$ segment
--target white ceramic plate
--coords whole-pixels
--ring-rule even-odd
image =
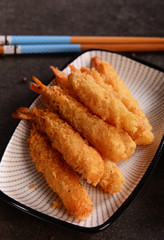
[[[27,144],[27,139],[29,135],[29,125],[27,121],[22,120],[17,127],[5,151],[0,164],[0,187],[1,191],[0,196],[11,204],[35,216],[51,222],[57,223],[84,231],[89,232],[95,232],[103,229],[111,224],[124,210],[131,202],[137,194],[143,185],[158,161],[164,145],[162,138],[164,130],[164,74],[162,70],[157,67],[152,67],[118,54],[100,50],[90,50],[83,53],[70,63],[79,68],[82,66],[91,67],[91,57],[97,56],[111,64],[116,70],[121,79],[124,80],[134,96],[140,103],[141,108],[143,109],[153,127],[153,131],[155,138],[153,144],[146,146],[137,146],[135,153],[131,158],[126,161],[117,164],[125,176],[125,183],[119,193],[112,195],[107,194],[89,185],[84,180],[82,183],[88,192],[93,204],[93,212],[90,217],[83,221],[80,221],[69,215],[65,209],[52,209],[52,202],[59,198],[47,185],[42,174],[37,172],[34,164],[30,156]],[[32,106],[42,107],[45,104],[41,97],[38,97]],[[64,71],[69,74],[69,69],[65,67]],[[28,186],[32,184],[36,184],[32,189]]]

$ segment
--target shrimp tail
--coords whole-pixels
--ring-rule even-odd
[[[18,119],[24,119],[29,120],[33,118],[32,110],[28,108],[24,107],[20,107],[20,108],[16,110],[16,112],[12,114],[12,117]]]
[[[68,80],[68,77],[66,73],[60,71],[59,69],[52,66],[50,66],[50,67],[54,73],[56,77],[55,80],[56,80],[56,84],[61,88],[67,92],[72,96],[73,96],[74,98],[75,94],[71,85]]]
[[[93,57],[92,60],[92,66],[95,68],[97,68],[101,62],[100,58],[96,57]]]
[[[58,79],[60,83],[60,80],[67,79],[67,74],[63,72],[62,72],[56,67],[50,66],[50,67],[55,75],[57,79],[58,82]]]
[[[74,68],[76,67],[70,64],[67,66],[70,67],[71,71],[76,71],[78,69]]]
[[[39,94],[41,94],[43,90],[47,88],[40,80],[33,76],[33,81],[34,79],[35,83],[31,82],[30,85],[30,89]]]

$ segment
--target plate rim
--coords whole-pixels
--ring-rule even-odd
[[[108,220],[101,224],[95,227],[85,227],[76,225],[48,215],[38,211],[21,203],[10,197],[1,190],[0,191],[0,198],[9,204],[24,212],[28,213],[28,214],[50,223],[56,224],[60,225],[64,227],[68,227],[75,230],[82,232],[91,233],[96,233],[101,231],[105,229],[115,222],[127,208],[137,196],[147,181],[161,157],[164,152],[164,134],[156,152],[148,168],[144,174],[140,181],[125,201]],[[144,65],[155,69],[159,71],[164,72],[164,68],[160,67],[156,65],[141,59],[131,56],[127,56],[124,54],[101,49],[89,49],[79,53],[74,57],[73,57],[63,65],[60,69],[61,70],[65,69],[67,66],[69,64],[82,55],[87,52],[96,51],[107,52],[117,54],[135,61],[140,63]],[[8,143],[0,160],[0,164],[8,145],[10,142],[11,138],[10,138]],[[14,130],[18,127],[18,123],[16,127]],[[52,80],[51,78],[50,83]]]

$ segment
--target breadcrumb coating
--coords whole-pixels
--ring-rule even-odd
[[[99,184],[104,191],[110,194],[112,194],[116,193],[121,190],[122,186],[125,181],[124,177],[121,171],[114,162],[106,158],[104,158],[104,172],[103,176],[100,180]]]
[[[85,73],[78,70],[74,70],[68,77],[68,79],[74,90],[78,96],[79,98],[84,104],[87,107],[95,114],[102,118],[105,121],[119,128],[121,128],[125,130],[129,133],[135,133],[137,130],[137,123],[135,115],[128,111],[127,109],[121,101],[116,98],[105,89],[95,82],[94,78],[90,75]]]
[[[50,112],[49,110],[44,110],[33,108],[33,110],[26,108],[19,108],[13,116],[16,118],[29,119],[33,120],[36,124],[36,126],[41,132],[46,133],[51,142],[52,146],[60,152],[63,156],[66,162],[77,172],[82,176],[82,178],[86,179],[88,183],[92,184],[95,186],[97,185],[104,172],[104,165],[103,160],[99,153],[93,147],[89,146],[87,141],[85,140],[76,132],[73,129],[68,123],[61,119],[60,119],[58,114]]]
[[[39,93],[43,96],[47,103],[53,110],[58,111],[63,118],[72,125],[75,130],[79,132],[82,136],[88,140],[99,152],[115,161],[119,161],[128,159],[134,152],[136,145],[129,135],[124,131],[110,125],[105,122],[100,118],[95,115],[91,114],[87,108],[82,104],[75,99],[70,96],[63,90],[57,86],[47,87],[40,82],[41,81],[35,79],[38,84],[32,83],[31,85],[31,89],[38,93]]]
[[[95,58],[92,58],[92,63],[93,67],[97,70],[104,79],[104,82],[107,84],[112,85],[114,91],[121,93],[126,96],[130,98],[131,100],[136,102],[137,105],[138,103],[135,99],[131,94],[129,89],[126,86],[125,82],[120,79],[115,70],[108,62],[102,61],[97,57],[93,57]]]
[[[94,57],[93,59],[92,57],[92,65],[99,73],[105,84],[103,84],[99,79],[99,84],[105,88],[108,88],[107,85],[113,88],[113,89],[116,95],[117,93],[117,98],[121,100],[123,104],[127,107],[127,109],[135,115],[137,119],[138,124],[138,128],[136,132],[134,133],[130,133],[131,136],[138,146],[139,145],[147,145],[152,143],[154,139],[154,136],[152,132],[152,128],[148,120],[143,111],[140,107],[138,102],[133,96],[130,92],[130,91],[127,87],[124,81],[122,81],[113,67],[108,63],[104,61],[101,61],[98,57]]]
[[[31,134],[28,140],[29,147],[32,158],[36,165],[37,170],[43,174],[48,184],[53,191],[57,193],[62,200],[63,204],[70,214],[80,219],[85,219],[83,218],[89,217],[92,211],[91,202],[87,192],[82,185],[79,180],[73,169],[65,162],[61,154],[57,150],[53,149],[51,145],[46,136],[42,134],[34,127],[31,130]]]
[[[36,169],[43,174],[49,187],[60,196],[61,202],[54,201],[53,208],[60,207],[62,203],[67,210],[69,214],[81,220],[90,216],[92,212],[92,203],[86,190],[80,182],[76,172],[91,185],[101,187],[106,193],[113,194],[119,192],[122,188],[125,181],[123,174],[115,162],[129,159],[134,152],[137,145],[146,145],[151,144],[154,139],[151,126],[148,120],[137,101],[131,94],[125,83],[120,79],[115,70],[109,63],[102,61],[96,56],[92,60],[92,69],[84,67],[78,70],[70,64],[71,73],[68,75],[51,66],[51,68],[56,76],[56,82],[58,86],[46,86],[40,82],[37,78],[33,77],[35,83],[31,83],[30,88],[42,96],[46,102],[47,109],[38,109],[35,107],[32,109],[21,107],[12,115],[15,118],[31,120],[32,126],[28,143],[31,156],[36,165]],[[34,183],[28,187],[30,188],[34,187]]]
[[[50,66],[50,67],[55,75],[55,86],[56,84],[65,91],[71,96],[75,98],[77,98],[77,96],[68,80],[68,75],[65,73],[61,71],[56,67]]]
[[[143,121],[143,114],[144,114],[140,107],[132,102],[129,98],[124,95],[124,96],[118,92],[114,91],[114,90],[113,86],[105,83],[103,78],[101,77],[100,73],[93,68],[91,69],[82,67],[81,70],[83,72],[87,72],[87,74],[89,74],[94,78],[95,82],[105,89],[111,95],[116,98],[123,103],[126,108],[132,113],[136,116],[137,126],[137,131],[134,133],[130,132],[131,136],[136,135],[142,134],[146,127]]]

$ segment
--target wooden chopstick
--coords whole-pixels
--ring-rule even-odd
[[[89,43],[96,44],[100,43],[107,44],[140,44],[145,43],[143,44],[158,43],[163,43],[164,45],[164,38],[162,37],[129,37],[105,36],[71,36],[71,43],[76,44],[76,43],[85,44],[91,44]]]
[[[164,51],[164,43],[151,43],[145,44],[147,43],[140,44],[142,43],[136,44],[138,43],[131,44],[125,43],[127,44],[121,44],[117,43],[119,44],[81,44],[81,50],[86,50],[91,48],[94,49],[102,49],[111,51],[120,52],[145,52]]]
[[[149,43],[155,44],[159,43],[164,44],[164,38],[162,37],[140,37],[120,36],[54,36],[40,35],[42,36],[36,35],[31,35],[33,36],[27,35],[23,36],[15,35],[9,36],[11,35],[5,36],[7,35],[0,35],[0,45],[21,45],[26,44],[24,45],[31,44],[71,44],[101,44],[144,44],[151,44]]]
[[[93,49],[98,49],[107,50],[115,52],[141,52],[164,51],[164,44],[158,43],[160,44],[154,44],[150,43],[152,44],[39,44],[31,45],[33,44],[23,45],[4,45],[0,46],[0,55],[6,55],[11,54],[9,55],[16,54],[44,54],[57,53],[80,52],[84,50]]]

